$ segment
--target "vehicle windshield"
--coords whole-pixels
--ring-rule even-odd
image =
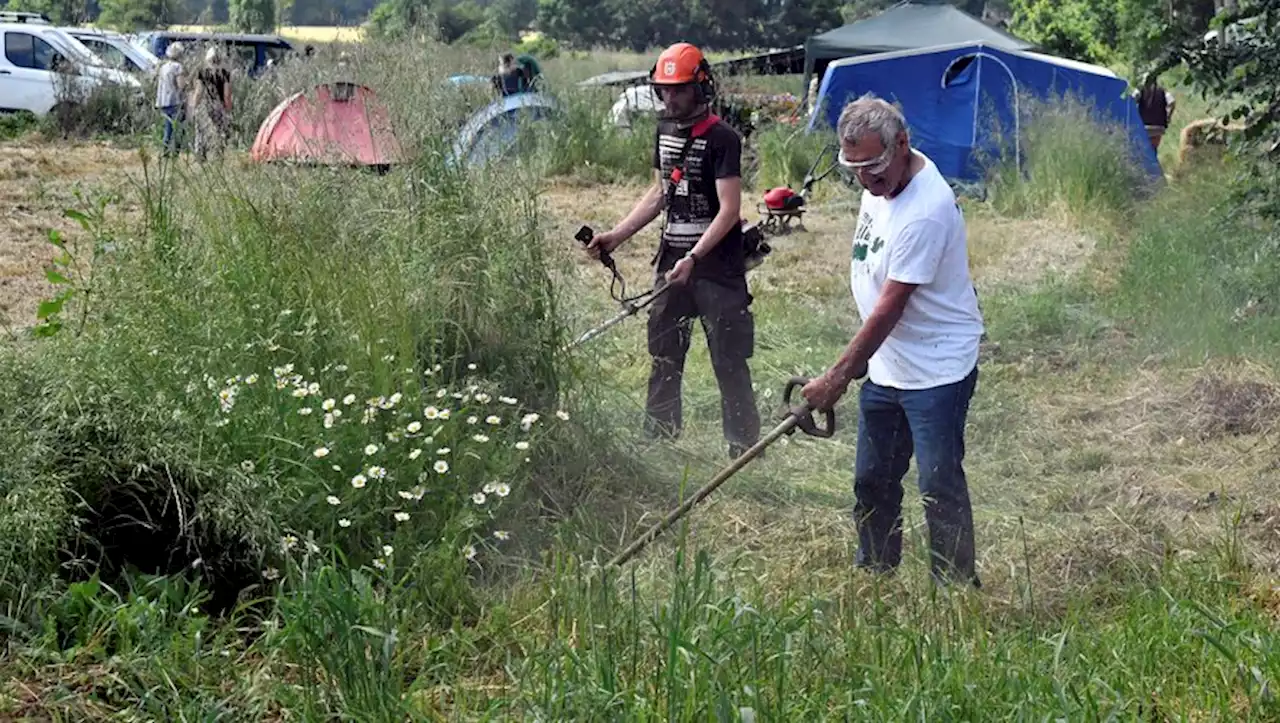
[[[105,62],[86,48],[83,44],[68,35],[56,30],[42,30],[41,37],[72,61],[78,63],[87,65],[107,67]]]

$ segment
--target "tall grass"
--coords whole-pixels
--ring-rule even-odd
[[[0,599],[15,600],[26,590],[45,589],[58,570],[72,579],[98,569],[107,574],[197,572],[217,591],[224,609],[247,584],[289,580],[291,559],[300,551],[322,550],[351,566],[417,578],[412,592],[443,620],[467,607],[467,571],[506,539],[502,503],[518,500],[536,473],[547,426],[557,424],[569,382],[557,352],[564,340],[536,207],[529,203],[527,171],[472,175],[447,163],[447,129],[464,110],[449,92],[426,82],[417,94],[384,93],[413,161],[385,176],[344,168],[248,167],[230,159],[195,165],[147,159],[136,191],[143,213],[135,224],[117,225],[76,212],[91,239],[95,277],[50,318],[69,320],[47,341],[1,348],[6,402],[0,420],[10,454],[0,465],[0,493],[14,503],[0,510],[0,528],[26,533],[8,538],[0,562]],[[387,88],[401,77],[386,68]],[[21,612],[38,618],[38,605]]]
[[[1019,138],[1014,139],[1014,128],[999,128],[996,143],[1002,149],[999,163],[980,158],[978,162],[991,167],[992,199],[996,209],[1008,215],[1045,216],[1055,213],[1078,218],[1094,218],[1123,211],[1152,184],[1135,158],[1128,133],[1122,128],[1100,121],[1093,110],[1082,102],[1068,96],[1049,102],[1029,97],[1019,97],[1020,115]],[[1015,142],[1021,151],[1020,156],[1014,153]]]

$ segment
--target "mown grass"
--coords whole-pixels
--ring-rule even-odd
[[[1018,720],[1274,719],[1276,673],[1273,507],[1256,481],[1269,479],[1274,418],[1251,406],[1251,432],[1208,426],[1204,397],[1182,395],[1185,365],[1208,349],[1265,360],[1276,324],[1265,305],[1245,322],[1252,335],[1217,329],[1243,289],[1263,295],[1272,275],[1246,261],[1267,251],[1272,227],[1232,216],[1214,176],[1135,200],[1127,169],[1097,174],[1111,149],[1052,115],[1029,135],[1031,177],[1011,195],[1025,204],[966,205],[989,339],[971,418],[969,454],[984,590],[934,589],[927,580],[918,505],[908,506],[909,561],[889,580],[853,574],[850,475],[856,431],[851,397],[840,404],[834,440],[786,439],[622,571],[606,574],[595,565],[724,462],[716,390],[700,335],[693,339],[686,380],[687,435],[674,444],[643,443],[636,431],[647,361],[639,319],[564,359],[555,351],[602,295],[603,272],[555,232],[578,219],[548,218],[534,199],[548,166],[582,188],[584,162],[602,153],[622,164],[633,140],[599,134],[600,118],[569,102],[571,132],[531,160],[463,174],[443,163],[446,132],[466,115],[465,99],[438,91],[443,65],[420,81],[370,56],[354,59],[358,74],[380,83],[416,160],[388,175],[219,164],[167,169],[138,188],[145,214],[113,223],[89,213],[84,237],[100,243],[96,281],[52,339],[4,346],[0,375],[0,623],[7,654],[0,668],[0,713],[84,719],[417,719]],[[771,412],[786,377],[823,371],[856,328],[845,280],[851,193],[836,187],[811,213],[816,232],[788,240],[752,277],[758,346],[752,365],[762,408]],[[1047,215],[1056,228],[1102,235],[1082,272],[987,285],[1004,262],[979,230]],[[160,534],[94,559],[104,510],[122,514],[134,498],[154,513]],[[617,254],[627,278],[641,285],[652,232]],[[448,475],[428,476],[421,501],[401,497],[436,456],[453,461]],[[137,571],[143,548],[188,553]],[[358,401],[326,429],[324,399]],[[449,439],[410,460],[414,433]],[[793,173],[796,159],[767,152],[762,165]],[[349,478],[373,464],[387,469],[357,490]],[[498,481],[511,485],[506,506],[489,519]],[[449,404],[450,420],[424,419],[425,407]],[[296,373],[321,393],[294,396]],[[1230,383],[1236,378],[1211,366],[1197,372]],[[494,384],[487,403],[468,384]]]

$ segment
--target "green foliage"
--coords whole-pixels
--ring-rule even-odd
[[[573,47],[586,48],[602,45],[629,49],[638,52],[684,40],[692,41],[705,50],[738,50],[746,48],[784,47],[802,43],[809,35],[841,25],[840,3],[834,0],[805,0],[801,2],[781,2],[777,0],[752,0],[746,3],[723,0],[680,0],[676,2],[653,0],[607,0],[603,4],[586,0],[539,0],[537,25],[551,36]]]
[[[276,22],[276,7],[275,0],[228,0],[229,18],[231,26],[239,32],[252,33],[268,33],[274,30]]]
[[[1236,13],[1224,13],[1215,23],[1220,35],[1215,41],[1204,43],[1186,43],[1177,55],[1189,65],[1191,81],[1205,93],[1220,99],[1226,107],[1224,119],[1244,122],[1246,129],[1238,149],[1250,161],[1241,167],[1237,183],[1242,193],[1239,199],[1270,217],[1280,217],[1280,206],[1275,159],[1280,147],[1280,101],[1274,91],[1280,81],[1280,3],[1275,0],[1246,0],[1239,3]]]
[[[1117,43],[1117,32],[1113,5],[1095,3],[1084,0],[1070,0],[1063,2],[1052,0],[1011,0],[1013,14],[1010,25],[1013,33],[1035,44],[1048,53],[1090,62],[1105,64],[1110,60]]]
[[[7,5],[1,6],[9,10],[45,13],[56,25],[77,25],[92,20],[95,14],[93,4],[85,0],[9,0]]]
[[[182,11],[180,5],[172,0],[103,0],[99,3],[100,13],[97,19],[97,24],[124,32],[132,32],[162,28],[174,22],[174,18],[179,17]]]

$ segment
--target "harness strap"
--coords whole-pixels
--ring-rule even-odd
[[[675,198],[678,185],[684,178],[686,171],[685,167],[688,155],[695,140],[703,136],[722,119],[714,113],[709,113],[706,117],[694,124],[677,158],[670,176],[670,183],[666,190],[666,201],[668,213]],[[656,264],[666,249],[666,233],[668,226],[668,218],[664,217],[659,247],[650,264]]]

